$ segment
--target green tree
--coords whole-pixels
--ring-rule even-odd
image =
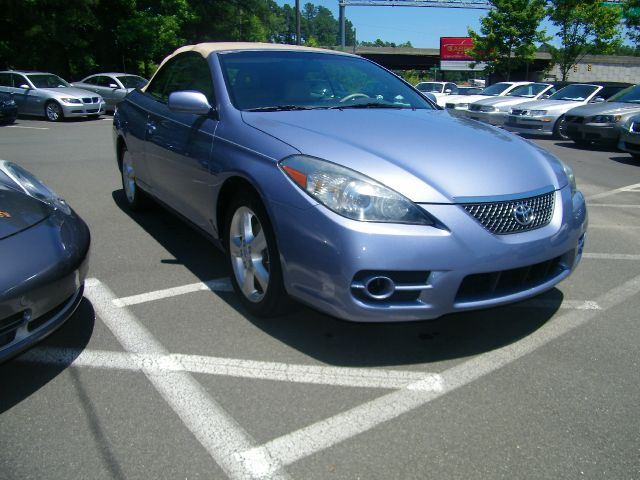
[[[587,54],[602,54],[613,53],[621,41],[619,26],[621,15],[619,7],[604,4],[599,0],[553,0],[547,10],[550,21],[559,29],[558,36],[561,42],[560,48],[550,45],[549,50],[553,61],[558,67],[561,73],[563,82],[567,80],[568,74],[573,65],[577,63]]]
[[[640,0],[627,0],[623,3],[622,12],[625,24],[628,30],[628,35],[635,44],[637,49],[640,45]]]
[[[468,31],[474,42],[474,47],[469,55],[476,60],[487,62],[489,72],[496,72],[509,81],[512,70],[523,64],[533,60],[537,49],[536,43],[547,41],[545,29],[540,29],[540,24],[545,15],[545,0],[491,0],[493,8],[480,21],[481,25],[479,34],[469,27]]]

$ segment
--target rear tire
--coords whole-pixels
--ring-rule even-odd
[[[139,188],[136,182],[137,178],[132,158],[127,149],[125,148],[122,153],[121,172],[121,178],[127,204],[132,211],[140,210],[147,206],[148,202],[148,198],[144,192]]]
[[[255,193],[244,191],[232,199],[227,210],[224,233],[225,246],[232,284],[243,306],[252,314],[259,317],[273,317],[283,314],[289,309],[291,302],[285,290],[277,243],[268,215],[261,201]]]

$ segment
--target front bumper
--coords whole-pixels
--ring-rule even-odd
[[[504,128],[512,132],[538,135],[551,136],[554,134],[554,129],[557,118],[551,117],[531,117],[508,115],[503,125]]]
[[[493,235],[458,205],[423,205],[426,210],[445,225],[447,229],[423,226],[369,223],[352,221],[334,214],[321,206],[300,210],[280,204],[272,205],[278,238],[287,240],[279,244],[286,288],[290,295],[306,304],[337,317],[353,321],[382,322],[432,319],[449,313],[496,306],[526,299],[550,289],[570,274],[580,261],[587,227],[587,213],[584,198],[578,191],[572,198],[568,188],[555,192],[555,209],[550,223],[540,229],[506,235]],[[377,300],[363,294],[363,286],[374,277],[388,277],[401,288],[388,298]],[[511,277],[541,269],[549,270],[529,282],[511,285]],[[492,290],[475,284],[489,281],[501,286]]]
[[[623,131],[620,135],[617,147],[621,150],[634,155],[640,155],[640,134],[636,133],[631,133],[627,131]]]
[[[16,355],[56,330],[73,314],[83,298],[83,285],[88,270],[90,239],[89,230],[82,220],[73,213],[69,215],[56,212],[35,226],[0,241],[0,262],[3,266],[3,275],[0,281],[0,362]]]
[[[468,110],[466,114],[468,118],[480,121],[496,126],[502,126],[505,122],[508,115],[506,112],[488,112],[472,111]]]
[[[67,104],[60,102],[63,112],[64,118],[77,117],[82,117],[90,115],[98,115],[105,114],[106,110],[106,105],[104,101],[98,103],[69,104]]]
[[[619,138],[619,130],[612,124],[605,124],[585,123],[579,124],[572,122],[566,122],[564,126],[564,133],[573,140],[582,141],[589,141],[616,144]]]

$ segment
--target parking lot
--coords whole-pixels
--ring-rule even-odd
[[[583,150],[566,141],[532,140],[572,166],[588,202],[590,222],[584,259],[574,275],[544,296],[507,307],[447,316],[433,321],[392,324],[363,324],[340,321],[302,306],[286,317],[264,320],[245,314],[232,292],[223,256],[205,239],[161,207],[134,214],[126,208],[113,152],[111,117],[55,123],[19,118],[15,125],[0,127],[0,157],[23,165],[56,190],[89,224],[92,234],[91,266],[83,303],[69,322],[38,346],[0,366],[0,479],[194,479],[199,478],[392,479],[580,478],[597,479],[640,479],[640,324],[640,164],[627,154],[604,148]]]

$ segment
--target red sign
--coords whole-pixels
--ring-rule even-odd
[[[466,53],[473,48],[473,39],[469,37],[440,37],[440,60],[464,60],[468,61],[473,59]]]

